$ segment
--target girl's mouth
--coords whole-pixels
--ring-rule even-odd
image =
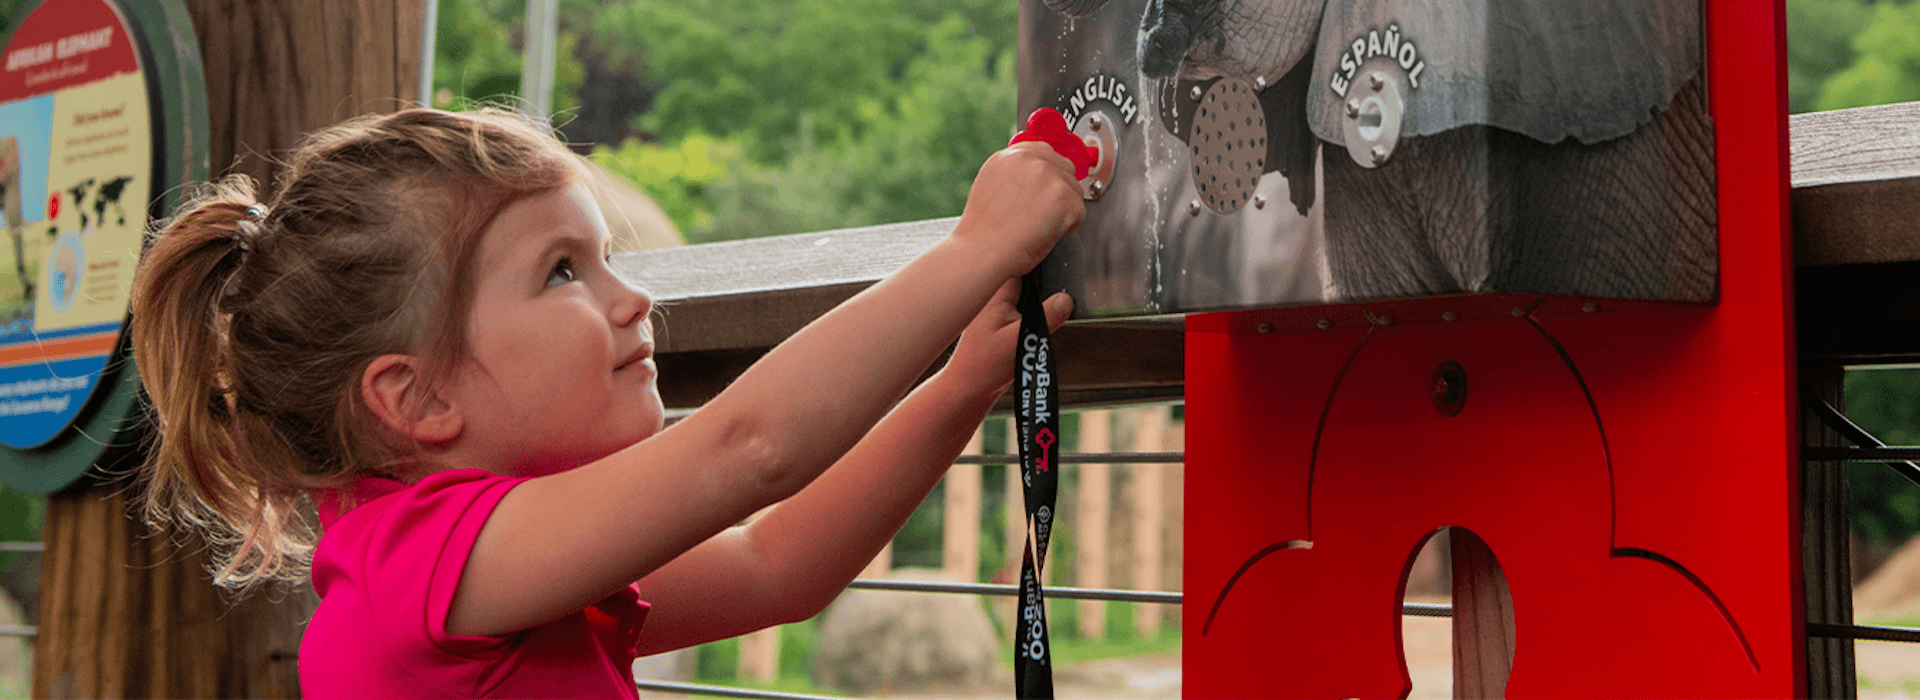
[[[652,342],[643,342],[625,357],[614,369],[617,371],[653,358],[654,346]]]

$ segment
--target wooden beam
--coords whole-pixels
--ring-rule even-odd
[[[1802,461],[1800,496],[1801,560],[1807,622],[1846,625],[1853,624],[1850,535],[1844,462]],[[1807,687],[1804,698],[1856,698],[1859,682],[1855,672],[1853,639],[1807,637]],[[1844,369],[1839,365],[1808,362],[1801,367],[1801,391],[1843,409]],[[1801,445],[1831,447],[1847,445],[1841,435],[1826,426],[1816,411],[1801,409]]]
[[[1790,120],[1791,201],[1796,265],[1833,265],[1920,260],[1920,182],[1920,102],[1793,115]]]

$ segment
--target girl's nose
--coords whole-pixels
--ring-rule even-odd
[[[617,327],[625,327],[648,318],[653,306],[653,298],[644,290],[616,277],[615,294],[609,313],[609,320]]]

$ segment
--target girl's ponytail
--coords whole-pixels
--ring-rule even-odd
[[[152,403],[159,438],[145,466],[144,510],[149,523],[185,525],[202,531],[217,545],[216,581],[244,586],[256,580],[299,576],[301,553],[310,546],[314,536],[292,506],[307,484],[291,483],[268,464],[283,451],[261,417],[248,415],[235,402],[233,354],[227,342],[232,281],[260,241],[266,213],[255,201],[252,182],[242,175],[207,185],[165,227],[152,244],[135,279],[131,321],[134,351],[141,378]]]
[[[361,399],[360,376],[380,354],[401,353],[427,358],[429,382],[457,365],[464,352],[471,292],[466,271],[493,216],[522,197],[563,187],[577,176],[581,160],[538,124],[512,113],[486,110],[462,113],[414,109],[356,119],[311,135],[289,159],[269,209],[259,209],[253,183],[240,176],[203,186],[156,238],[136,274],[131,327],[135,356],[153,408],[157,440],[143,468],[146,519],[200,530],[213,541],[219,583],[243,590],[256,583],[304,576],[316,536],[316,525],[303,516],[311,490],[341,487],[366,474],[401,477],[420,465],[418,446],[384,428]]]

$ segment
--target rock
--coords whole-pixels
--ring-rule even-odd
[[[1920,612],[1920,536],[1916,536],[1898,549],[1856,588],[1854,598],[1856,616],[1880,614],[1900,614]]]
[[[639,680],[654,680],[686,683],[695,680],[697,650],[694,646],[638,658],[634,662],[632,668],[635,678]]]
[[[1010,684],[1010,671],[999,667],[999,638],[978,596],[871,590],[848,590],[826,611],[811,671],[815,684],[861,695],[889,692],[915,692],[933,690],[961,690]],[[901,580],[959,582],[938,570],[900,569],[888,577]]]

